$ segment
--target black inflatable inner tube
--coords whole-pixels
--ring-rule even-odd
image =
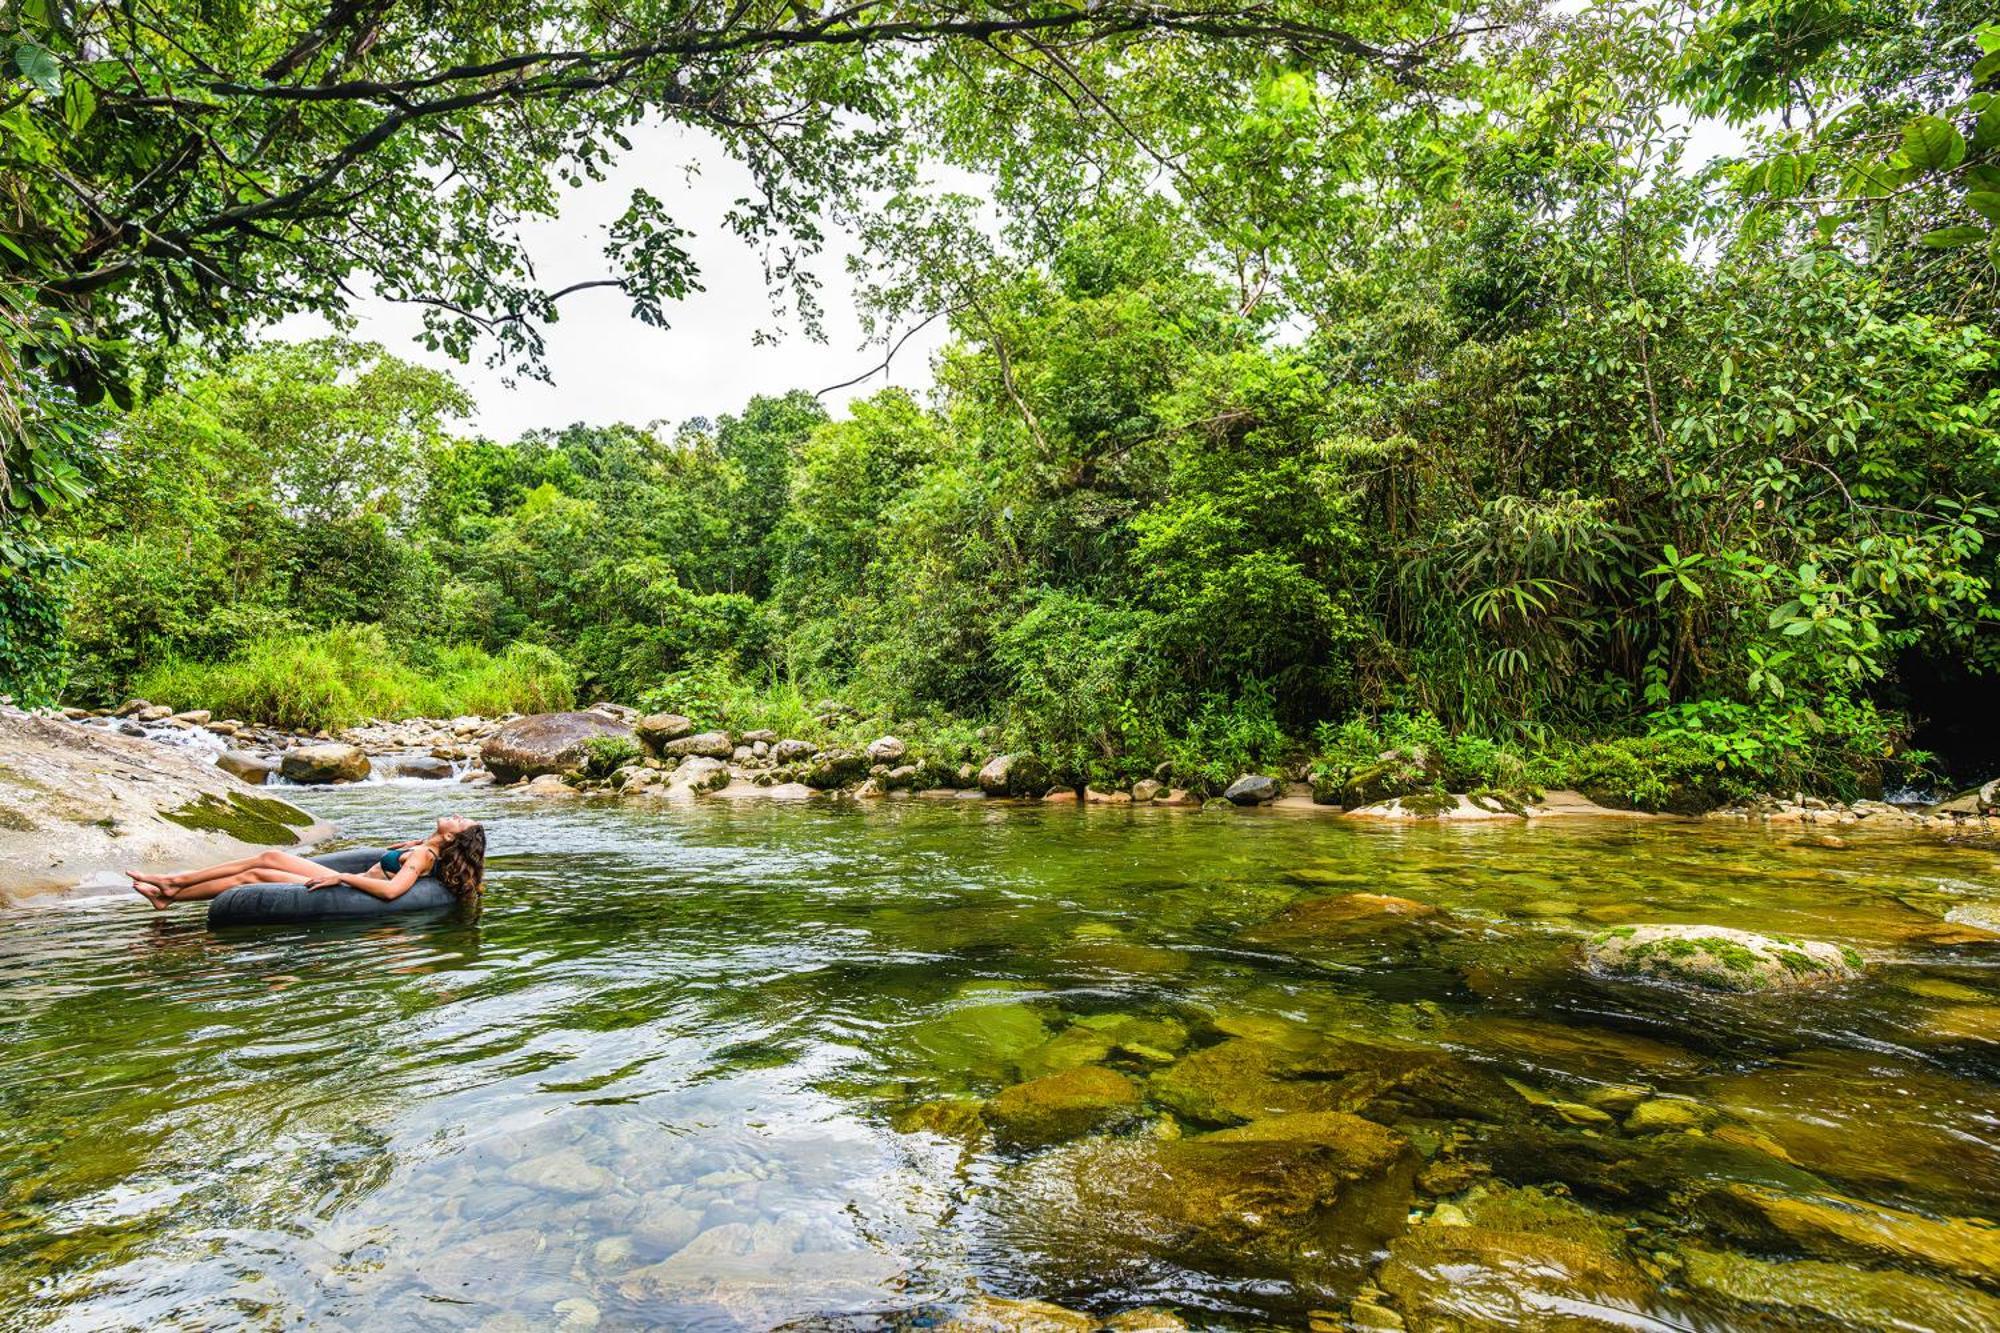
[[[346,885],[308,891],[304,884],[251,884],[229,889],[208,902],[207,923],[210,927],[267,924],[287,924],[329,920],[352,919],[440,910],[456,905],[457,900],[441,882],[427,874],[396,899],[386,901]],[[359,874],[381,860],[384,848],[355,848],[310,858],[331,871]]]

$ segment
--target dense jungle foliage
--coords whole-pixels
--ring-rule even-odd
[[[382,712],[550,706],[581,694],[676,708],[720,721],[806,725],[808,700],[833,693],[940,745],[1032,747],[1073,782],[1127,780],[1169,763],[1183,780],[1215,784],[1247,768],[1340,771],[1393,746],[1427,748],[1449,786],[1575,784],[1644,805],[1694,807],[1773,789],[1852,795],[1923,772],[1931,735],[1976,767],[1994,640],[2000,388],[1992,219],[2000,216],[2000,33],[1971,8],[1764,0],[1730,7],[1597,6],[1562,18],[1512,5],[1431,28],[1423,7],[1253,12],[1357,42],[1166,26],[1055,37],[950,33],[841,63],[779,52],[770,79],[836,78],[850,115],[806,132],[812,167],[762,158],[782,211],[748,229],[809,228],[810,202],[861,230],[861,288],[887,344],[924,319],[951,322],[930,395],[883,391],[832,418],[803,390],[670,425],[590,424],[493,442],[459,427],[470,405],[448,376],[344,340],[244,346],[223,313],[174,314],[187,292],[89,306],[104,327],[53,355],[47,304],[19,303],[9,392],[45,430],[35,466],[76,492],[17,499],[0,664],[17,693],[101,701],[129,693],[313,727]],[[98,122],[23,38],[9,117],[39,127],[55,162]],[[122,360],[161,391],[84,407],[117,321],[188,344]],[[636,204],[631,226],[658,258],[633,300],[654,315],[688,276],[671,227]],[[368,269],[387,221],[246,322],[328,298],[333,270]],[[491,289],[442,296],[436,343],[462,353],[497,298]],[[988,173],[995,193],[978,202],[925,189],[909,164],[934,159]],[[1735,126],[1743,151],[1708,163],[1685,151],[1691,123]],[[497,300],[512,356],[532,324],[518,290]],[[918,74],[892,102],[872,59]]]

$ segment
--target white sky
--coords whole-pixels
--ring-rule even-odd
[[[771,311],[760,253],[725,229],[722,220],[734,200],[750,190],[749,174],[703,135],[670,125],[632,130],[633,149],[601,180],[570,192],[559,218],[526,223],[522,233],[546,290],[610,274],[602,253],[606,227],[623,212],[632,189],[644,187],[663,200],[678,223],[693,234],[680,242],[698,262],[703,289],[670,310],[671,326],[661,330],[632,319],[626,298],[614,288],[584,291],[563,299],[561,321],[544,329],[551,383],[517,380],[512,387],[476,353],[470,365],[428,351],[415,340],[422,327],[420,309],[370,298],[355,305],[355,339],[378,341],[396,356],[449,370],[479,403],[472,428],[499,440],[511,439],[528,429],[583,423],[672,421],[738,411],[751,396],[800,388],[813,392],[860,374],[881,361],[880,348],[865,346],[844,263],[853,238],[829,228],[826,248],[817,262],[826,341],[805,338],[794,316],[780,322]],[[912,337],[897,353],[890,372],[823,398],[830,410],[891,383],[921,389],[931,382],[930,360],[947,337],[942,320]],[[284,321],[273,332],[280,338],[309,338],[329,330],[323,319],[304,317]],[[778,343],[756,344],[758,330],[784,332]],[[699,164],[699,175],[687,177],[689,163]]]

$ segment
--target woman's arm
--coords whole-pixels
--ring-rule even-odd
[[[397,874],[389,879],[374,878],[363,874],[343,873],[332,874],[308,883],[308,889],[326,888],[336,884],[345,884],[384,901],[392,901],[400,897],[428,872],[434,855],[413,855],[404,858]]]

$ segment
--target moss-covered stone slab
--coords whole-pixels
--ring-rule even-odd
[[[1864,970],[1864,960],[1853,948],[1784,935],[1768,935],[1724,927],[1678,924],[1618,926],[1591,936],[1586,946],[1587,965],[1598,975],[1676,983],[1714,991],[1745,993],[1796,989],[1851,980]]]

